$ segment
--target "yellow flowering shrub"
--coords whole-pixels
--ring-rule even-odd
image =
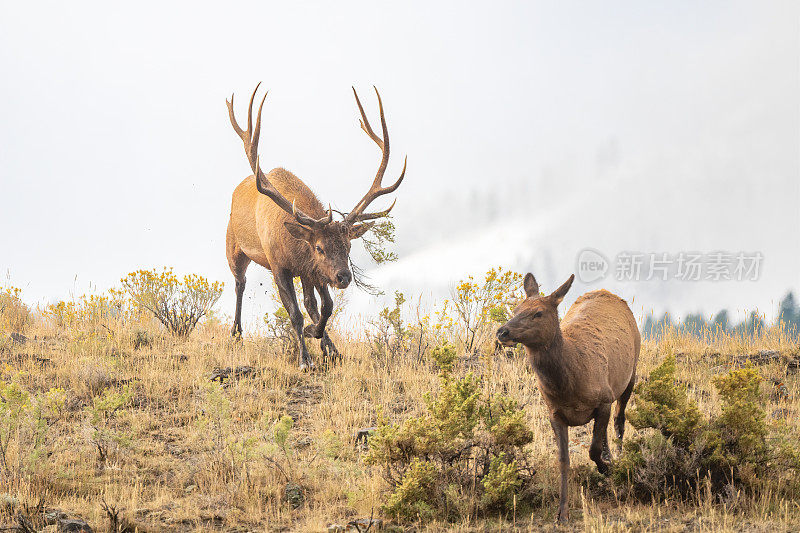
[[[188,336],[203,316],[209,312],[221,296],[224,284],[220,282],[209,282],[205,277],[195,274],[184,275],[181,279],[170,269],[165,268],[160,271],[154,270],[137,270],[121,280],[122,285],[135,304],[148,311],[172,333],[181,337]]]
[[[21,334],[30,321],[30,309],[21,299],[21,289],[14,287],[0,288],[0,331],[17,332]]]
[[[476,282],[472,276],[459,282],[451,291],[451,300],[447,302],[454,310],[460,331],[459,335],[466,351],[470,353],[481,348],[484,343],[492,337],[495,325],[506,321],[510,315],[513,308],[524,296],[521,290],[521,274],[499,267],[488,270],[482,283]]]

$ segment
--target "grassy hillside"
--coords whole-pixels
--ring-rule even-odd
[[[281,337],[248,335],[240,343],[229,338],[229,326],[213,319],[204,322],[187,338],[174,337],[141,315],[135,320],[74,311],[71,321],[43,309],[20,321],[6,320],[0,344],[0,445],[3,457],[0,476],[0,526],[26,525],[34,530],[55,530],[56,512],[86,520],[95,530],[162,531],[325,531],[329,525],[375,516],[399,530],[456,531],[534,530],[551,526],[557,507],[557,465],[553,437],[534,375],[519,353],[493,353],[488,339],[474,344],[479,353],[456,358],[454,376],[474,372],[484,393],[501,392],[519,403],[534,439],[526,447],[534,467],[535,504],[502,514],[468,513],[450,522],[400,523],[383,513],[388,487],[380,468],[366,463],[364,445],[354,441],[359,430],[376,426],[380,417],[395,423],[426,412],[425,394],[438,392],[441,383],[429,352],[434,345],[452,341],[464,353],[457,327],[432,326],[424,316],[415,327],[401,324],[400,333],[390,325],[402,319],[388,311],[377,323],[387,325],[387,335],[364,338],[363,332],[334,331],[332,335],[343,355],[341,363],[313,373],[300,373],[295,356]],[[616,531],[751,530],[800,530],[800,496],[788,472],[786,480],[767,480],[758,491],[730,490],[727,498],[708,492],[703,485],[682,497],[664,495],[653,501],[636,500],[607,479],[599,478],[588,456],[590,426],[571,429],[572,521],[564,530]],[[645,377],[669,354],[677,358],[677,379],[704,414],[720,411],[720,399],[711,379],[750,360],[761,376],[760,399],[771,439],[778,434],[800,439],[798,346],[775,328],[753,338],[721,334],[700,340],[668,332],[658,341],[644,341],[638,374]],[[626,440],[651,430],[637,431],[628,425]],[[13,326],[27,337],[11,336]]]

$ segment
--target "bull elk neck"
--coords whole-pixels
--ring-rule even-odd
[[[330,206],[326,209],[303,181],[286,169],[276,168],[265,174],[261,168],[258,150],[262,112],[267,94],[262,97],[254,123],[253,108],[260,82],[249,99],[246,130],[240,126],[234,115],[234,96],[226,102],[231,125],[243,143],[246,156],[253,174],[241,182],[234,191],[226,240],[227,258],[236,283],[236,306],[232,335],[241,337],[241,309],[246,280],[245,273],[250,263],[254,262],[272,271],[281,301],[288,313],[297,338],[300,368],[308,369],[314,366],[303,337],[321,338],[321,350],[325,358],[337,358],[340,354],[324,329],[334,309],[328,286],[345,289],[353,279],[349,256],[351,240],[362,237],[372,226],[374,220],[388,216],[395,204],[382,211],[365,212],[373,200],[396,191],[405,177],[407,158],[399,177],[392,185],[385,187],[381,184],[388,165],[390,151],[389,136],[380,94],[375,87],[380,116],[382,136],[378,136],[372,129],[357,93],[353,90],[361,119],[360,126],[381,150],[381,161],[371,186],[351,211],[343,214],[342,220],[333,220],[334,211]],[[303,317],[296,299],[293,282],[296,277],[300,278],[303,290],[304,305],[313,323],[304,328]],[[317,307],[316,290],[321,300],[321,312]]]

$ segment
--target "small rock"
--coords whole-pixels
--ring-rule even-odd
[[[184,492],[185,494],[189,494],[193,492],[193,491],[197,489],[197,486],[193,484],[192,484],[190,485],[189,485],[184,488]]]
[[[788,375],[797,373],[800,369],[800,359],[796,359],[789,362],[786,367],[786,374]]]
[[[299,508],[302,504],[304,500],[304,495],[302,487],[298,485],[291,482],[288,482],[285,487],[285,500],[295,509]]]
[[[735,356],[734,355],[733,362],[735,366],[743,366],[749,363],[760,365],[765,365],[779,360],[780,356],[779,352],[775,350],[761,350],[754,354],[747,354]]]
[[[358,447],[367,448],[368,444],[368,439],[371,434],[378,428],[376,427],[369,427],[357,430],[354,435],[355,441],[355,446]]]
[[[217,380],[222,384],[227,378],[239,379],[256,374],[256,370],[250,366],[242,365],[233,369],[229,367],[223,369],[219,368],[215,369],[210,379],[212,382]]]
[[[345,526],[338,524],[332,524],[334,523],[327,525],[327,533],[342,533],[346,531]]]
[[[345,531],[350,531],[363,532],[368,530],[371,531],[381,530],[383,526],[383,521],[380,519],[362,518],[351,521],[347,524]]]
[[[24,335],[20,333],[14,332],[12,332],[9,336],[9,337],[13,344],[16,344],[20,345],[25,344],[28,340],[28,338]]]
[[[12,514],[18,507],[19,503],[17,498],[7,493],[2,493],[0,496],[0,510],[8,514]]]
[[[57,531],[60,533],[93,533],[93,529],[85,521],[78,519],[61,519],[58,523],[58,527]]]
[[[63,519],[67,519],[68,517],[64,512],[58,509],[46,509],[43,515],[46,524],[51,525],[57,525],[59,520]]]

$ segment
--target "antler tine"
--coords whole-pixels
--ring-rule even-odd
[[[355,207],[346,217],[347,223],[353,223],[359,220],[367,220],[386,216],[394,205],[382,212],[367,214],[362,213],[370,203],[378,197],[395,191],[403,181],[406,169],[407,161],[406,157],[401,175],[393,185],[386,187],[381,186],[383,177],[387,168],[390,152],[389,136],[381,97],[377,88],[373,85],[378,101],[383,139],[379,138],[372,129],[367,118],[362,105],[354,88],[353,90],[362,119],[361,124],[362,128],[382,150],[382,159],[375,177],[369,190],[363,198],[357,203]]]
[[[383,176],[388,165],[389,154],[390,152],[390,147],[387,124],[385,120],[384,111],[381,98],[377,88],[373,86],[377,96],[379,107],[383,139],[383,155],[382,160],[375,178],[374,184],[379,185],[381,184]]]
[[[360,123],[361,127],[378,146],[383,150],[384,148],[384,144],[383,140],[376,135],[372,129],[367,118],[364,110],[356,91],[354,87],[351,87],[353,91],[361,116],[361,120]]]
[[[268,90],[264,95],[260,104],[257,116],[255,127],[252,133],[252,139],[250,145],[251,149],[248,153],[248,160],[252,161],[252,158],[257,158],[257,153],[260,136],[262,109],[268,94]],[[253,100],[251,96],[250,109],[252,106]],[[252,116],[250,112],[248,112],[248,119]],[[248,125],[248,132],[249,130],[250,125]],[[255,97],[255,91],[253,95]]]
[[[370,213],[364,213],[358,216],[356,220],[359,222],[367,220],[371,220],[386,217],[392,210],[396,203],[396,198],[386,210],[378,212]]]
[[[233,110],[234,94],[232,93],[230,101],[226,99],[226,103],[228,110],[229,114],[229,118],[233,128],[237,134],[243,141],[247,138],[246,133],[238,124],[236,120],[235,115]]]
[[[246,154],[252,170],[256,178],[256,187],[259,192],[269,197],[282,209],[288,213],[293,215],[297,222],[306,226],[317,227],[324,226],[332,221],[332,213],[329,209],[327,216],[320,219],[314,219],[295,207],[294,202],[290,203],[271,183],[260,167],[260,158],[258,154],[258,146],[263,106],[268,93],[264,95],[260,104],[256,120],[255,128],[253,128],[252,117],[252,108],[260,83],[259,83],[251,96],[248,107],[248,126],[246,131],[241,128],[236,120],[233,108],[234,96],[232,95],[230,102],[226,100],[230,120],[234,130],[243,142]]]
[[[248,116],[247,114],[248,123],[247,130],[248,134],[252,134],[252,109],[254,100],[261,83],[260,81],[256,86],[250,98],[248,106]],[[266,93],[265,96],[266,99]]]

